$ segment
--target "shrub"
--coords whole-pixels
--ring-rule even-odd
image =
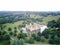
[[[60,38],[56,36],[54,38],[49,40],[49,43],[52,44],[60,44]]]
[[[32,34],[33,39],[37,41],[40,41],[41,39],[42,38],[38,35],[34,34]]]
[[[13,35],[13,32],[11,31],[10,30],[9,35]]]
[[[10,35],[6,34],[7,35],[4,35],[3,39],[6,40],[10,40]]]
[[[33,39],[35,40],[36,38],[36,34],[32,34]]]
[[[13,40],[13,42],[11,42],[11,45],[25,45],[24,40],[22,39],[18,40],[17,38],[17,40]]]
[[[39,32],[36,34],[39,36],[41,36],[41,33]]]
[[[13,29],[9,27],[8,30],[9,31],[11,31]]]
[[[40,35],[39,37],[38,35],[35,40],[38,41],[42,40],[41,39]]]
[[[17,33],[14,33],[14,36],[17,36]]]
[[[28,41],[28,43],[33,44],[34,43],[34,39],[31,37]]]
[[[43,37],[41,37],[41,42],[45,42],[45,38]]]
[[[1,31],[1,35],[4,35],[8,32],[5,31]]]

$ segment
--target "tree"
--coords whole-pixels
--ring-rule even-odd
[[[36,33],[35,35],[34,33],[30,36],[35,37],[36,37]]]
[[[41,36],[40,35],[32,34],[33,39],[37,41],[40,41],[41,40]]]
[[[26,36],[25,33],[20,33],[22,34],[18,34],[18,39],[22,39],[20,38],[25,39]]]
[[[10,45],[10,37],[7,32],[2,30],[0,31],[0,40],[1,42],[5,42],[5,44],[4,45]],[[3,44],[2,45],[3,45]]]
[[[60,17],[57,21],[57,27],[59,27],[60,29]]]
[[[56,36],[54,38],[49,40],[50,45],[51,44],[54,44],[59,45],[60,43],[60,38]]]
[[[51,38],[53,39],[56,34],[56,29],[54,28],[50,28],[50,35],[49,33],[50,37]]]
[[[9,33],[9,35],[13,35],[14,34],[11,30]]]
[[[41,36],[41,33],[39,32],[36,34],[39,36]]]
[[[14,32],[17,33],[17,29],[18,28],[14,27]]]
[[[57,36],[60,37],[60,28],[58,29],[57,30]]]
[[[55,27],[56,28],[60,28],[60,17],[57,21],[53,20],[48,22],[47,26],[51,28]]]
[[[17,36],[17,33],[14,32],[14,36]]]
[[[2,32],[2,30],[0,30],[0,40],[1,42],[3,38],[1,37],[3,37]]]
[[[3,24],[0,24],[0,29],[3,30]]]
[[[54,20],[50,21],[49,21],[47,25],[47,26],[52,28],[55,27],[56,27],[56,21]]]
[[[35,40],[38,41],[42,40],[41,39],[40,35],[39,37],[38,35]]]
[[[16,26],[15,28],[14,26],[14,30],[17,30]]]
[[[11,31],[13,29],[9,27],[8,30],[9,31]]]
[[[32,34],[33,39],[35,40],[37,35],[36,34]]]
[[[47,39],[48,39],[51,31],[49,30],[51,29],[46,29],[42,32],[42,36],[43,36]]]
[[[1,35],[3,35],[7,34],[7,32],[3,30],[1,31]]]
[[[4,35],[4,40],[10,40],[10,36],[11,35],[8,34]]]

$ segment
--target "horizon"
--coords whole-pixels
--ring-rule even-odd
[[[0,11],[1,12],[60,12],[60,11],[9,11],[5,10],[7,11]]]

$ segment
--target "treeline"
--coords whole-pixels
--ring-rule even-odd
[[[52,15],[60,15],[60,11],[56,11],[54,12],[50,11],[46,12],[36,12],[30,11],[32,12],[28,11],[0,11],[0,19],[2,16],[2,18],[14,15],[31,15],[32,14],[45,16]]]
[[[4,15],[0,15],[0,24],[11,23],[13,23],[17,21],[23,20],[24,21],[29,21],[27,22],[31,21],[34,22],[38,21],[42,21],[42,18],[37,18],[35,19],[30,17],[30,15],[20,14],[17,15],[13,14],[15,15],[11,14],[2,14]]]
[[[0,14],[11,14],[15,15],[20,14],[25,14],[23,15],[27,14],[26,15],[34,14],[43,15],[41,16],[48,15],[60,15],[60,11],[45,11],[41,12],[37,11],[33,12],[35,11],[0,11]]]
[[[39,22],[43,21],[43,18],[35,18],[35,19],[30,17],[30,15],[34,15],[33,14],[37,16],[37,15],[47,17],[45,16],[52,15],[53,16],[60,15],[60,14],[59,10],[58,12],[34,12],[24,11],[26,12],[22,11],[4,11],[6,12],[3,11],[1,12],[0,13],[0,24],[10,23],[14,23],[14,22],[22,20],[25,21],[34,21],[32,22],[41,21]]]

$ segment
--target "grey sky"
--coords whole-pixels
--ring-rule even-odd
[[[59,11],[60,9],[60,0],[0,0],[0,11]]]

